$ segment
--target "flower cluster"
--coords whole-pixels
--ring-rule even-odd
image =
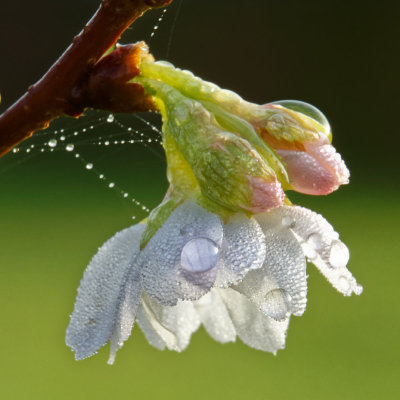
[[[136,320],[151,345],[157,348],[181,351],[188,345],[192,334],[202,325],[214,339],[223,343],[235,341],[237,336],[250,347],[274,353],[283,348],[290,317],[303,315],[306,307],[307,282],[306,261],[312,262],[336,289],[344,295],[359,294],[363,291],[346,267],[349,257],[348,250],[330,224],[321,216],[309,210],[290,204],[285,191],[294,190],[310,194],[327,194],[348,181],[349,173],[342,160],[330,143],[331,137],[329,125],[318,109],[300,102],[281,102],[261,106],[246,102],[237,95],[195,77],[190,73],[145,57],[137,81],[155,98],[163,118],[163,142],[166,153],[170,186],[164,200],[145,221],[119,232],[105,243],[91,261],[82,279],[66,337],[67,345],[74,349],[77,360],[89,357],[109,341],[111,350],[109,362],[113,362],[117,351],[129,337]]]

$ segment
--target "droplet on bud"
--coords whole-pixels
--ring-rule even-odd
[[[280,105],[286,108],[294,111],[299,112],[313,119],[325,128],[325,132],[330,133],[330,125],[326,117],[319,109],[312,105],[308,103],[300,101],[294,100],[282,100],[271,103],[272,104]]]

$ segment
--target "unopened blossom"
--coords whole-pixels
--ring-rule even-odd
[[[304,314],[307,301],[307,260],[315,265],[335,289],[344,295],[359,294],[363,291],[346,267],[349,257],[349,251],[332,227],[321,215],[291,204],[285,191],[294,190],[311,194],[326,194],[347,182],[349,174],[345,165],[330,143],[331,135],[329,126],[321,113],[311,106],[293,101],[267,104],[262,106],[246,102],[233,92],[224,90],[165,63],[158,63],[144,57],[139,78],[135,78],[157,102],[163,119],[163,143],[167,160],[167,175],[170,187],[162,203],[152,211],[146,220],[116,234],[101,247],[91,261],[82,278],[65,341],[75,352],[76,359],[88,358],[110,341],[110,364],[114,361],[117,351],[129,337],[135,322],[140,326],[150,344],[159,349],[185,350],[192,335],[202,324],[212,338],[223,343],[235,341],[237,337],[253,348],[274,353],[284,347],[290,317]]]

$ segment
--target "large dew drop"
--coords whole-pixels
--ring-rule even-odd
[[[213,241],[207,238],[195,238],[186,243],[181,252],[181,266],[186,270],[192,272],[203,272],[207,271],[211,269],[216,265],[218,261],[219,251],[217,244]]]
[[[330,125],[325,115],[317,108],[312,105],[305,102],[294,100],[282,100],[271,103],[272,104],[280,105],[288,109],[304,114],[309,117],[313,119],[323,126],[326,134],[329,134],[331,130]]]
[[[262,305],[262,309],[265,314],[274,319],[280,321],[285,319],[289,314],[290,296],[282,289],[273,289],[266,294],[264,298],[265,300],[264,304]]]
[[[334,240],[331,245],[329,260],[330,265],[334,268],[344,268],[346,265],[349,259],[349,252],[346,246],[341,242],[337,240]]]

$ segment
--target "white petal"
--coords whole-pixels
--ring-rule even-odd
[[[263,264],[266,252],[266,247],[263,232],[257,221],[253,218],[249,218],[243,214],[236,214],[232,216],[224,227],[224,237],[222,247],[222,258],[215,285],[219,287],[228,287],[241,281],[248,271],[260,268]]]
[[[220,248],[223,236],[222,224],[218,216],[205,210],[192,201],[187,201],[175,209],[169,218],[150,240],[139,256],[137,261],[141,266],[143,284],[147,293],[164,305],[175,305],[178,300],[196,300],[209,291],[216,278]]]
[[[77,360],[83,359],[92,355],[110,339],[119,317],[119,307],[126,278],[132,263],[139,251],[139,244],[145,225],[138,224],[120,232],[104,243],[89,264],[80,283],[73,313],[66,334],[66,344],[73,349]]]
[[[164,342],[166,347],[171,350],[180,351],[184,350],[189,344],[192,333],[196,331],[199,327],[201,322],[192,302],[184,301],[180,301],[174,306],[165,306],[143,293],[142,298],[142,305],[140,315],[138,312],[138,322],[150,344],[157,348],[162,349],[161,342]]]
[[[200,299],[194,302],[195,307],[200,317],[202,323],[208,334],[215,340],[222,343],[233,342],[236,340],[236,332],[230,316],[225,305],[218,292],[217,289],[210,289],[212,290]]]
[[[333,227],[320,215],[305,208],[294,206],[285,206],[272,211],[280,217],[284,225],[288,226],[295,235],[302,247],[305,254],[308,258],[337,290],[347,296],[349,296],[353,293],[358,294],[362,293],[362,287],[358,285],[355,279],[346,267],[349,257],[349,252],[347,248],[339,239],[338,233],[334,231]]]
[[[275,354],[278,350],[284,348],[287,328],[289,322],[289,318],[282,321],[277,321],[266,316],[260,311],[256,305],[240,293],[232,289],[228,288],[226,289],[220,289],[219,292],[226,305],[235,327],[237,333],[240,339],[246,344],[256,349],[271,352]]]
[[[159,325],[156,321],[152,314],[147,313],[142,302],[137,310],[136,321],[141,329],[150,345],[160,350],[164,350],[166,346],[165,342],[157,331],[153,326],[154,324]]]
[[[256,216],[265,234],[266,251],[265,262],[261,269],[249,272],[244,279],[235,289],[244,294],[257,305],[268,316],[277,320],[284,320],[289,314],[302,315],[305,311],[307,299],[307,289],[306,261],[301,247],[293,233],[286,227],[281,224],[281,218],[273,211]]]
[[[142,288],[140,273],[136,265],[131,269],[127,277],[124,287],[122,297],[120,302],[118,316],[113,333],[110,339],[110,356],[108,361],[109,365],[114,363],[116,352],[122,347],[124,342],[130,337],[138,307],[140,303]]]

